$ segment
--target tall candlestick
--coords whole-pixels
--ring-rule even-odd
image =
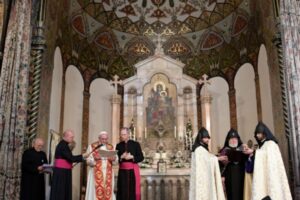
[[[176,130],[176,125],[174,128],[174,134],[175,140],[177,135]]]

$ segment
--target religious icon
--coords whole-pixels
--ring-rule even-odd
[[[166,134],[172,135],[175,124],[175,109],[173,105],[173,100],[169,93],[168,89],[164,83],[160,81],[159,81],[154,84],[154,85],[149,96],[148,101],[148,107],[146,108],[147,118],[147,126],[149,134],[154,135],[161,138],[166,136]]]

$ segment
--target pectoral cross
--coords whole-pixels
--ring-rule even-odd
[[[122,80],[118,80],[119,78],[119,76],[118,75],[114,75],[113,78],[114,79],[110,81],[110,84],[114,86],[114,94],[118,94],[117,89],[118,89],[118,85],[122,85],[123,83],[123,81]]]
[[[198,81],[200,85],[203,84],[204,95],[208,94],[207,93],[207,85],[210,85],[210,81],[207,79],[208,77],[205,73],[199,81]]]

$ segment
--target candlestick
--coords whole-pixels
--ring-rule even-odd
[[[175,140],[177,135],[176,130],[176,125],[174,128],[174,134]]]

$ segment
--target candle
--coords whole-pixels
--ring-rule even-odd
[[[147,137],[147,128],[145,126],[144,136],[146,140]]]
[[[175,140],[177,135],[176,130],[176,125],[174,128],[174,134]]]

